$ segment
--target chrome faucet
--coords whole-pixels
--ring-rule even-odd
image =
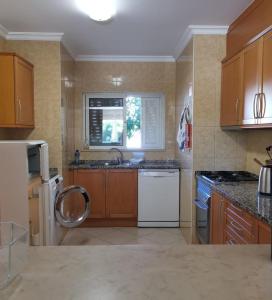
[[[118,163],[118,164],[122,164],[124,161],[124,157],[123,153],[120,149],[116,148],[112,148],[108,151],[113,152],[111,151],[116,151],[121,155],[118,157],[116,157],[116,159]]]

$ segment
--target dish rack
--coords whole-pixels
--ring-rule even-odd
[[[23,227],[12,222],[0,222],[0,289],[2,289],[8,285],[23,269],[26,263],[27,255],[28,241],[27,234],[27,230]]]

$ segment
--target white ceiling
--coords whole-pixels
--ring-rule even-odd
[[[117,0],[117,15],[109,24],[99,24],[93,21],[86,15],[77,9],[74,0],[0,0],[0,24],[13,32],[64,32],[64,42],[75,55],[122,55],[145,56],[171,56],[175,55],[175,49],[189,24],[198,25],[228,25],[250,4],[252,0]]]

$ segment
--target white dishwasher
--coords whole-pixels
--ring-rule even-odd
[[[138,171],[138,227],[179,227],[179,169],[145,169]]]

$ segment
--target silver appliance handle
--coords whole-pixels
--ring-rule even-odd
[[[90,211],[90,197],[87,191],[83,187],[79,186],[72,185],[64,189],[58,195],[55,204],[55,216],[58,222],[64,227],[69,228],[73,228],[78,226],[84,222],[89,215]],[[74,219],[67,217],[64,216],[63,211],[63,203],[65,199],[65,197],[73,193],[77,192],[81,193],[85,201],[84,204],[84,210],[83,214],[78,217],[79,218]]]
[[[210,207],[206,204],[196,199],[195,201],[194,199],[194,204],[199,208],[203,210],[208,210],[209,208]]]
[[[258,118],[257,117],[257,113],[256,110],[257,110],[256,106],[256,102],[258,101],[256,101],[258,97],[258,96],[257,92],[254,97],[253,105],[253,109],[254,119]]]
[[[167,171],[163,170],[164,171],[140,171],[139,173],[140,177],[144,177],[159,178],[174,177],[179,175],[179,171],[175,170],[171,171]]]

